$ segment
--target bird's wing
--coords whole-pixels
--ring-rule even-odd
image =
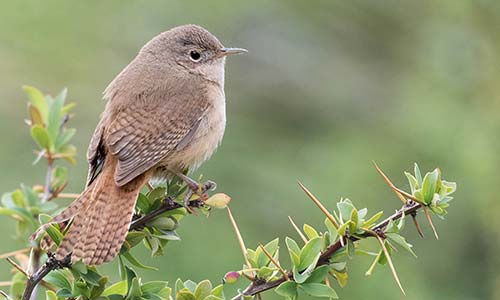
[[[111,121],[108,128],[104,129],[104,142],[109,153],[119,158],[115,173],[115,181],[117,185],[122,186],[148,170],[164,159],[179,146],[185,145],[192,136],[209,105],[207,97],[200,97],[198,93],[189,90],[180,94],[173,96],[159,90],[129,102],[131,104],[122,108]]]

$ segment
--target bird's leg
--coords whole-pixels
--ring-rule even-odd
[[[195,214],[196,216],[196,212],[189,206],[190,202],[190,199],[193,194],[193,190],[192,189],[188,189],[185,196],[183,200],[183,206],[186,210],[187,212],[191,214]]]
[[[188,187],[188,190],[184,198],[183,204],[188,212],[193,213],[194,211],[189,206],[190,199],[193,194],[198,195],[202,201],[207,200],[209,195],[205,192],[215,190],[216,186],[215,182],[209,180],[200,185],[198,182],[187,176],[179,172],[175,174],[184,181]]]
[[[183,180],[191,191],[198,194],[199,192],[200,187],[198,183],[198,182],[187,176],[182,173],[178,172],[176,175]]]

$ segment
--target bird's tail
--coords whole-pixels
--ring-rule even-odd
[[[115,158],[109,157],[106,161],[101,173],[81,194],[72,204],[52,219],[51,223],[60,223],[72,219],[72,222],[56,252],[56,258],[61,259],[71,253],[72,262],[81,260],[88,265],[98,265],[111,260],[117,255],[124,241],[128,231],[138,193],[145,180],[138,178],[121,187],[117,186],[114,180],[114,173],[116,162]],[[39,235],[48,225],[44,225],[34,234]]]

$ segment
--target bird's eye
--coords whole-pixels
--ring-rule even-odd
[[[192,61],[196,62],[200,60],[201,59],[201,55],[200,52],[199,52],[195,50],[191,50],[189,53],[189,55]]]

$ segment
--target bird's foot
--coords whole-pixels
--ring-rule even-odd
[[[188,190],[183,200],[183,205],[190,214],[196,214],[192,207],[190,205],[191,198],[193,194],[197,195],[201,201],[207,200],[209,196],[207,192],[215,190],[217,186],[215,182],[209,180],[201,184],[189,177],[181,173],[178,173],[177,176],[183,180],[187,184]]]
[[[193,214],[196,215],[196,213],[194,209],[190,207],[190,199],[193,194],[193,190],[189,189],[188,189],[185,196],[184,197],[183,202],[183,206],[189,214]]]

